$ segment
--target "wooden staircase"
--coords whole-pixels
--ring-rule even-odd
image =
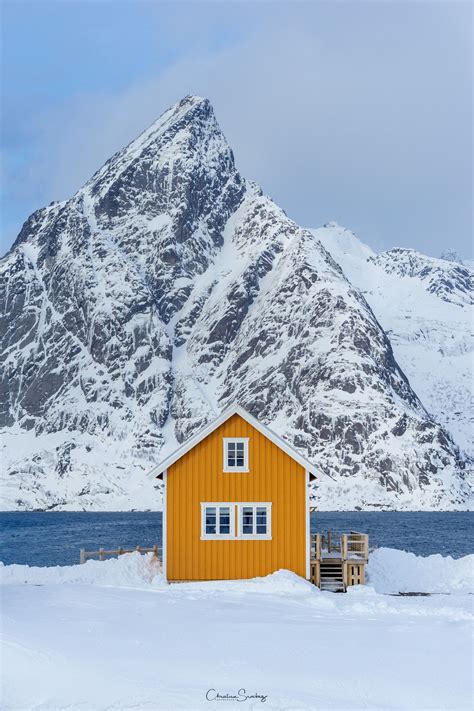
[[[327,558],[320,561],[320,589],[333,592],[345,592],[345,586],[342,560],[338,559],[333,559]]]
[[[322,590],[334,592],[345,592],[348,587],[365,583],[365,566],[368,561],[369,550],[367,534],[352,532],[348,534],[341,534],[338,541],[329,531],[327,535],[315,534],[312,543],[310,570],[310,581]]]

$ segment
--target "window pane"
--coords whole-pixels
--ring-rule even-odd
[[[220,534],[230,534],[230,507],[220,507],[219,512],[219,530]]]
[[[227,445],[227,465],[230,467],[235,467],[236,465],[236,443],[234,442],[228,442]]]
[[[256,514],[256,534],[267,534],[267,511],[265,507],[257,507]]]
[[[242,510],[242,534],[253,534],[253,507],[244,507]]]
[[[216,507],[206,507],[205,524],[205,530],[206,534],[216,534]]]
[[[239,467],[243,467],[244,465],[244,443],[242,442],[237,442],[236,445],[236,458],[237,466]]]

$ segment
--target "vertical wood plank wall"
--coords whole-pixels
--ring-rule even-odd
[[[237,413],[224,423],[168,469],[167,482],[167,577],[169,581],[227,579],[247,578],[266,575],[283,567],[305,577],[306,573],[306,481],[304,468],[244,420]],[[201,502],[272,502],[272,540],[201,540]],[[223,437],[249,437],[249,473],[223,473]]]

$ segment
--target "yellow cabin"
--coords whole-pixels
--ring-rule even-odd
[[[248,578],[267,575],[281,568],[290,570],[307,579],[311,576],[310,548],[309,481],[315,477],[314,467],[277,435],[238,406],[234,406],[186,442],[151,472],[149,476],[162,478],[164,483],[163,530],[163,569],[168,582]]]

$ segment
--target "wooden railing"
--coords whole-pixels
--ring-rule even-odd
[[[342,534],[341,539],[341,557],[345,560],[352,558],[356,558],[368,560],[369,550],[368,539],[368,535],[366,534],[356,532],[352,532],[349,534]]]
[[[98,559],[102,561],[108,556],[119,556],[128,553],[136,552],[143,553],[153,553],[156,558],[159,558],[159,550],[157,545],[152,546],[154,547],[149,548],[138,546],[134,549],[119,548],[115,550],[105,550],[103,547],[96,551],[87,551],[84,549],[80,549],[80,564],[85,563],[87,559],[92,559],[98,557]]]
[[[369,552],[368,535],[356,532],[334,536],[329,532],[326,534],[314,534],[312,542],[311,559],[318,561],[325,557],[325,553],[329,554],[340,553],[341,560],[354,559],[362,559],[367,560]]]

